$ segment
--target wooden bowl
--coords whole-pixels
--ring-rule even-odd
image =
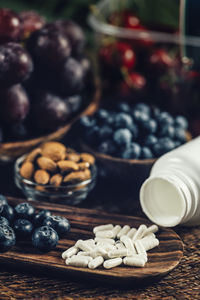
[[[95,87],[95,91],[93,95],[93,98],[87,107],[86,107],[69,121],[66,125],[61,127],[53,132],[50,133],[44,136],[42,136],[28,140],[24,141],[3,143],[0,143],[0,160],[1,162],[5,162],[14,160],[18,157],[28,152],[33,148],[37,146],[41,143],[52,140],[60,140],[69,130],[76,120],[77,121],[81,116],[85,115],[89,115],[92,114],[98,109],[100,98],[101,93],[100,90],[100,85],[99,80],[96,80]]]
[[[97,152],[89,146],[82,141],[80,141],[80,146],[81,150],[92,154],[95,156],[99,169],[100,175],[105,176],[107,179],[117,183],[118,181],[122,187],[122,188],[126,186],[130,187],[130,183],[132,189],[136,189],[138,190],[146,178],[148,178],[151,169],[157,158],[149,159],[128,159],[118,158],[108,155]],[[191,133],[187,132],[186,135],[188,141],[192,139]]]

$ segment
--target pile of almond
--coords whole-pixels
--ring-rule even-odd
[[[77,153],[73,150],[58,142],[47,142],[38,147],[31,151],[26,157],[20,168],[20,175],[24,178],[33,181],[38,184],[43,185],[49,185],[53,187],[57,187],[69,184],[73,184],[80,183],[91,178],[91,172],[90,168],[95,162],[95,158],[91,154],[85,153]]]

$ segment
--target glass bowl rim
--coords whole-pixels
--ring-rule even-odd
[[[150,38],[157,42],[171,43],[176,44],[188,46],[200,47],[200,37],[192,36],[185,36],[181,34],[179,35],[168,33],[148,30],[148,34],[144,29],[139,30],[135,30],[127,28],[121,27],[116,26],[103,21],[94,13],[90,13],[88,17],[88,22],[91,27],[97,32],[104,34],[113,36],[117,38],[128,39],[150,39]],[[105,9],[110,0],[100,0],[96,5],[97,8],[99,12],[98,16],[102,16],[101,12]]]

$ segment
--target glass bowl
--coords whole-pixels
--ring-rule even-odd
[[[194,136],[200,134],[200,65],[199,61],[200,49],[200,28],[198,33],[194,31],[194,22],[200,27],[200,22],[194,19],[195,16],[188,14],[192,10],[187,9],[187,5],[197,5],[198,1],[150,0],[101,0],[94,7],[89,17],[89,23],[93,30],[95,38],[97,55],[99,62],[99,69],[101,74],[105,105],[112,106],[113,102],[124,100],[132,102],[142,101],[157,105],[162,109],[170,112],[175,115],[180,114],[185,115],[190,122],[190,130]],[[129,12],[134,14],[139,18],[140,26],[132,28],[129,26],[122,26],[120,22],[113,22],[124,12]],[[124,51],[130,58],[130,50],[134,52],[135,63],[128,61],[132,63],[132,67],[125,65],[120,54]],[[156,63],[160,58],[162,63]],[[134,4],[136,8],[134,11]]]
[[[16,160],[14,168],[15,183],[18,188],[22,190],[23,194],[26,196],[27,200],[45,201],[59,203],[63,204],[76,205],[80,204],[87,196],[89,192],[93,189],[96,183],[97,169],[96,165],[92,165],[90,168],[91,174],[91,178],[87,180],[75,184],[71,184],[64,186],[55,187],[47,185],[38,184],[30,180],[25,179],[21,176],[19,171],[22,164],[26,157],[26,155],[23,155]]]

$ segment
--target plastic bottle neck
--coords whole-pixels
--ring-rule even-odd
[[[142,208],[144,212],[151,220],[159,225],[167,227],[171,227],[175,226],[179,224],[183,224],[191,220],[197,209],[198,203],[198,189],[194,181],[180,170],[169,168],[162,171],[158,171],[151,175],[143,184],[141,188],[140,195],[140,200]]]

